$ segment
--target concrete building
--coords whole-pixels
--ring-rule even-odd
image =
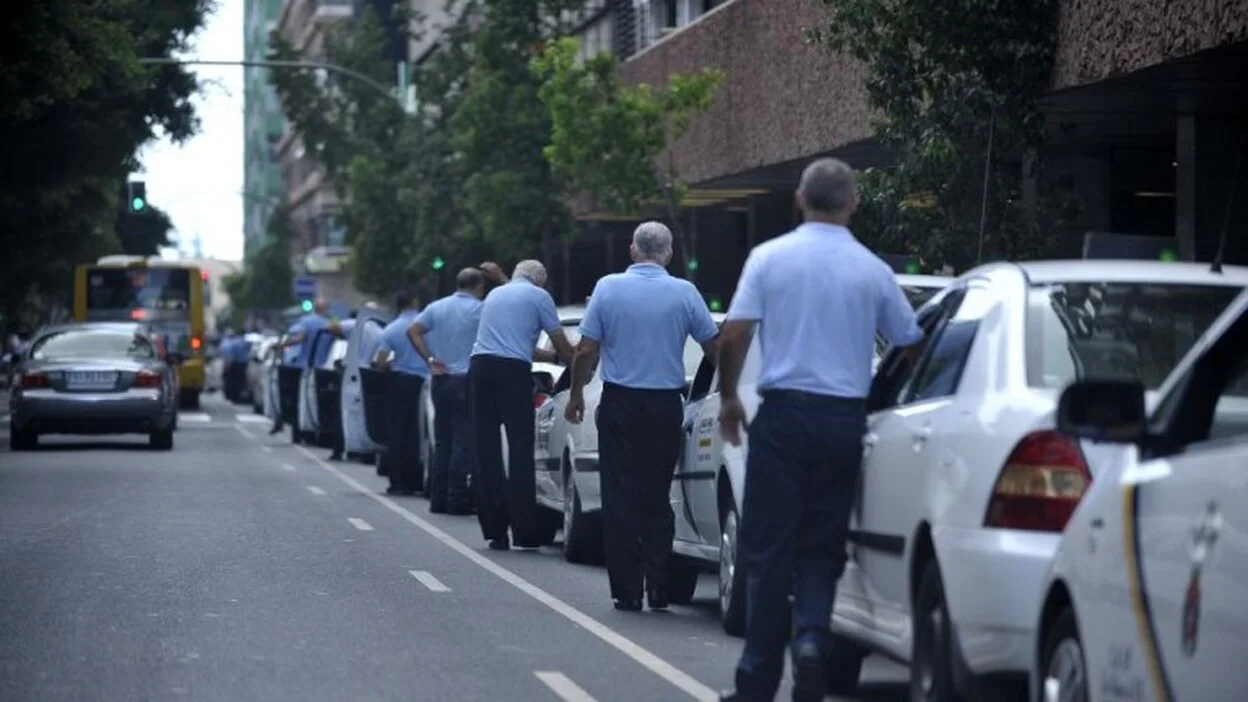
[[[276,148],[285,128],[281,108],[269,79],[268,70],[261,68],[245,68],[244,97],[245,164],[244,187],[244,253],[249,254],[265,242],[267,221],[274,205],[281,199],[284,189]],[[245,0],[244,51],[246,60],[263,60],[267,54],[270,33],[275,26],[281,10],[282,0]]]
[[[1178,237],[1181,258],[1211,259],[1225,221],[1230,221],[1226,261],[1248,263],[1248,206],[1230,207],[1248,200],[1248,162],[1234,179],[1235,159],[1248,145],[1248,0],[1107,0],[1095,3],[1061,0],[1058,52],[1049,95],[1043,103],[1051,130],[1048,156],[1073,176],[1083,208],[1080,230]],[[697,245],[700,288],[728,298],[749,247],[790,228],[796,220],[791,195],[801,168],[814,156],[835,155],[858,167],[886,165],[891,157],[872,138],[869,110],[861,87],[865,69],[853,60],[802,42],[801,29],[826,21],[826,7],[818,0],[610,0],[608,13],[598,21],[609,26],[616,54],[624,59],[622,74],[629,82],[662,84],[669,74],[716,66],[727,78],[714,104],[673,151],[683,176],[695,186],[687,218]],[[633,222],[589,221],[568,258],[577,263],[566,284],[568,299],[583,297],[602,273],[622,268],[627,260],[626,236]],[[1071,241],[1070,255],[1079,256],[1078,241]]]

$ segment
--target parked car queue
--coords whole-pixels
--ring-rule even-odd
[[[1248,652],[1248,468],[1224,456],[1248,427],[1248,391],[1210,399],[1210,364],[1248,371],[1243,343],[1217,340],[1248,328],[1248,269],[1162,262],[1082,260],[983,265],[956,278],[898,279],[913,297],[928,342],[917,360],[880,344],[871,395],[860,493],[852,520],[849,561],[839,586],[832,625],[836,640],[828,672],[833,693],[852,692],[867,654],[880,653],[910,666],[912,700],[1006,699],[1029,687],[1031,699],[1163,699],[1228,699],[1248,681],[1230,662]],[[670,586],[675,604],[692,600],[700,571],[716,571],[721,619],[729,634],[742,634],[745,603],[735,550],[749,441],[732,448],[719,437],[717,370],[695,350],[687,360],[685,445],[670,495],[677,522]],[[561,365],[534,364],[538,498],[549,543],[563,530],[563,553],[572,562],[597,562],[601,555],[595,424],[569,425],[562,417],[569,376]],[[364,458],[384,449],[383,374],[369,368],[370,355],[357,352],[370,325],[378,332],[390,317],[375,310],[360,319],[350,339],[338,341],[323,367],[305,369],[294,421],[299,439],[327,446],[339,430],[349,454]],[[760,350],[755,340],[748,353],[738,390],[749,413],[757,410]],[[1140,429],[1104,442],[1086,418],[1107,414]],[[1176,476],[1175,460],[1197,445],[1211,457],[1193,463],[1210,475]],[[432,405],[426,397],[422,450],[432,457]],[[561,308],[564,330],[574,334],[584,307]],[[593,413],[593,378],[586,391],[587,412]],[[1199,413],[1175,414],[1192,403],[1204,403]]]

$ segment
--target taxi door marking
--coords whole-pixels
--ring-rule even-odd
[[[1171,702],[1174,698],[1169,681],[1160,656],[1157,635],[1147,594],[1147,586],[1140,557],[1140,543],[1138,529],[1139,484],[1129,484],[1124,487],[1122,508],[1124,517],[1124,543],[1131,608],[1139,630],[1138,637],[1143,644],[1144,657],[1158,702]]]

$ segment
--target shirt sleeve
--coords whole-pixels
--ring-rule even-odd
[[[540,290],[541,294],[538,300],[538,315],[541,328],[549,334],[552,334],[561,327],[558,316],[557,310],[552,296],[544,290]]]
[[[886,340],[896,346],[910,346],[920,341],[924,336],[922,329],[918,325],[914,308],[905,296],[891,270],[887,270],[887,279],[882,279],[883,294],[881,298],[881,305],[878,316],[878,330]]]
[[[435,323],[434,305],[431,304],[423,309],[413,320],[413,324],[419,324],[424,331],[433,331]]]
[[[601,302],[602,296],[602,283],[600,279],[591,294],[586,312],[579,326],[579,332],[581,337],[600,342],[603,340],[603,331]]]
[[[759,321],[762,317],[764,300],[763,291],[764,260],[756,248],[747,258],[729,309],[725,317],[727,321]]]
[[[718,335],[718,329],[712,317],[705,301],[694,285],[690,284],[687,289],[688,298],[687,303],[690,315],[690,335],[699,343],[704,343],[713,339]]]

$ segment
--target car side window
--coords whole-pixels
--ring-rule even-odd
[[[712,386],[712,382],[716,374],[716,368],[709,358],[703,358],[698,368],[691,386],[689,402],[700,400],[708,394]]]
[[[891,346],[874,376],[867,400],[867,412],[876,412],[896,406],[913,375],[914,365],[907,356],[906,349]],[[918,314],[917,321],[927,338],[931,339],[949,315],[948,310],[952,309],[961,298],[963,290],[951,290],[940,304],[926,307]]]
[[[1168,419],[1163,453],[1180,452],[1189,446],[1214,441],[1232,440],[1248,435],[1248,352],[1248,314],[1244,314],[1214,343],[1203,354],[1191,367],[1186,375],[1162,401],[1155,416]]]
[[[952,396],[956,393],[968,358],[972,349],[980,321],[996,300],[986,287],[971,284],[955,303],[957,308],[932,337],[915,373],[911,377],[901,394],[901,405]]]

